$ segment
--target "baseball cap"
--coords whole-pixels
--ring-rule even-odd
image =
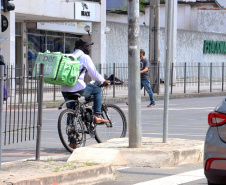
[[[77,39],[75,43],[75,47],[78,48],[80,46],[85,46],[85,47],[95,44],[90,42],[86,39],[84,38],[80,38],[78,39]]]

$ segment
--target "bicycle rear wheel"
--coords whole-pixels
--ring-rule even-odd
[[[67,110],[63,110],[59,116],[58,121],[58,133],[61,141],[63,145],[69,152],[73,152],[74,151],[76,145],[76,148],[84,146],[86,141],[86,135],[83,122],[81,120],[79,117],[76,117],[76,113],[74,110],[70,109],[65,109]],[[70,147],[69,145],[70,143]]]
[[[125,115],[121,109],[117,106],[112,104],[107,104],[102,107],[103,115],[104,119],[108,119],[110,121],[109,123],[101,124],[97,124],[95,131],[95,138],[98,143],[104,142],[110,139],[116,138],[120,138],[125,137],[127,129],[127,123]]]

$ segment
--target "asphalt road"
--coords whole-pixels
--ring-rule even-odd
[[[168,131],[167,138],[180,138],[198,140],[204,140],[206,132],[208,128],[207,117],[209,112],[213,110],[223,99],[225,97],[207,97],[203,98],[175,99],[169,100],[169,108],[168,113],[169,117],[168,122]],[[41,156],[65,155],[71,155],[63,147],[60,140],[58,136],[57,126],[57,122],[60,111],[56,109],[43,109],[43,126],[42,130],[41,151]],[[156,101],[156,106],[151,108],[147,108],[148,102],[142,102],[141,112],[142,118],[142,137],[158,137],[163,138],[163,119],[164,101],[162,100],[160,101]],[[8,162],[23,159],[31,158],[35,157],[36,145],[36,138],[32,141],[19,143],[2,146],[2,162]],[[128,106],[124,103],[120,103],[116,104],[125,112],[128,122]],[[88,146],[97,142],[92,139],[88,139],[87,144]],[[130,173],[132,174],[139,173],[139,170],[136,169]],[[177,173],[178,172],[173,172],[169,174]],[[203,183],[206,182],[204,178]],[[202,167],[201,163],[199,168]],[[164,173],[162,172],[156,172],[159,173]],[[128,132],[127,135],[128,138]]]
[[[222,100],[225,97],[207,97],[203,98],[175,99],[169,100],[168,121],[168,132],[167,137],[182,138],[187,139],[204,140],[206,132],[208,128],[207,117],[209,112],[213,110]],[[58,136],[57,125],[58,117],[61,111],[55,108],[53,109],[43,109],[43,124],[42,133],[41,148],[42,152],[56,154],[65,154],[69,153],[65,151]],[[156,106],[151,108],[147,108],[148,102],[142,102],[141,112],[142,118],[142,137],[158,137],[163,138],[163,119],[164,101],[162,100],[156,102]],[[29,157],[32,157],[32,154],[35,154],[36,144],[35,145],[36,139],[26,142],[12,144],[3,146],[3,162],[8,161],[14,160],[18,156],[18,159],[22,158],[15,154],[21,151],[25,150],[29,150],[31,154]],[[125,112],[128,122],[128,107],[125,103],[116,104]],[[92,139],[88,139],[87,144],[88,145],[96,143],[96,141]],[[5,157],[5,153],[10,151],[14,154],[11,154],[10,158]],[[127,136],[128,138],[128,131]]]
[[[123,184],[130,185],[177,185],[181,184],[186,185],[206,185],[207,181],[203,173],[202,163],[198,163],[194,164],[182,165],[177,167],[159,168],[122,168],[117,170],[121,175],[122,176],[117,179],[109,182],[101,183],[98,185],[125,185]]]
[[[125,185],[123,184],[130,185],[176,185],[180,184],[187,185],[203,185],[207,184],[207,180],[205,178],[203,173],[202,164],[200,163],[196,163],[198,164],[194,164],[182,165],[177,167],[159,168],[122,168],[117,170],[121,175],[118,179],[108,182],[98,184],[101,185]]]

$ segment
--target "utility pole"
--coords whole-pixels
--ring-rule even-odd
[[[149,54],[150,66],[149,71],[150,79],[153,91],[154,92],[159,94],[159,69],[158,67],[160,60],[160,18],[159,14],[160,10],[160,4],[159,0],[150,0],[150,4],[149,5],[150,9],[149,14]]]
[[[140,37],[139,14],[139,1],[137,0],[128,0],[128,76],[129,82],[128,92],[129,114],[129,147],[133,148],[137,148],[141,147],[141,105],[140,82],[140,50],[139,43]]]
[[[172,51],[173,25],[173,12],[174,0],[170,0],[166,1],[166,7],[165,5],[166,13],[167,11],[165,18],[166,16],[167,25],[165,28],[165,69],[165,80],[164,85],[165,83],[164,98],[164,102],[163,129],[163,142],[166,143],[168,138],[168,116],[169,98],[169,87],[170,69],[170,64],[172,57]]]

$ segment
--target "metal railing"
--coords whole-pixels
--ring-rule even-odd
[[[12,66],[7,66],[6,71],[6,79],[5,84],[7,88],[8,98],[4,103],[4,108],[3,112],[5,116],[3,122],[4,122],[3,129],[4,140],[3,141],[4,145],[14,143],[30,140],[34,140],[35,136],[35,128],[37,128],[37,104],[38,106],[37,97],[37,91],[38,81],[31,76],[26,76],[26,68],[24,67],[19,69]],[[15,77],[16,72],[17,70],[21,71],[21,76]]]
[[[36,77],[26,75],[27,71],[26,67],[20,68],[16,68],[12,66],[6,66],[6,74],[4,84],[7,88],[7,92],[8,98],[6,98],[3,104],[3,109],[0,110],[2,115],[1,125],[2,131],[1,141],[4,141],[0,144],[8,145],[21,142],[33,140],[35,139],[37,134],[36,160],[39,158],[40,148],[40,138],[41,140],[40,132],[41,134],[42,113],[43,77],[43,73]],[[18,75],[16,78],[16,74]]]
[[[204,65],[200,63],[183,63],[171,64],[171,84],[170,82],[171,88],[171,94],[176,93],[187,93],[191,92],[195,93],[208,92],[223,92],[225,89],[225,83],[224,83],[226,78],[225,73],[225,63],[223,62],[221,63],[209,63]]]
[[[196,62],[187,62],[183,63],[172,63],[170,67],[170,94],[181,93],[201,93],[221,92],[225,91],[225,83],[226,79],[225,66],[225,62],[221,62],[203,64]],[[120,96],[128,96],[128,63],[114,63],[112,64],[100,64],[96,65],[97,70],[104,76],[108,76],[113,75],[121,80],[124,83],[116,83],[111,85],[107,90],[108,95],[114,98]],[[44,97],[44,101],[55,101],[61,99],[63,100],[61,93],[61,87],[57,85],[53,85],[44,83],[44,92],[48,95]],[[157,70],[156,74],[159,74],[158,81],[152,85],[159,85],[159,91],[155,94],[164,94],[164,65],[165,64],[161,63],[154,69]],[[145,96],[145,90],[144,93]]]

